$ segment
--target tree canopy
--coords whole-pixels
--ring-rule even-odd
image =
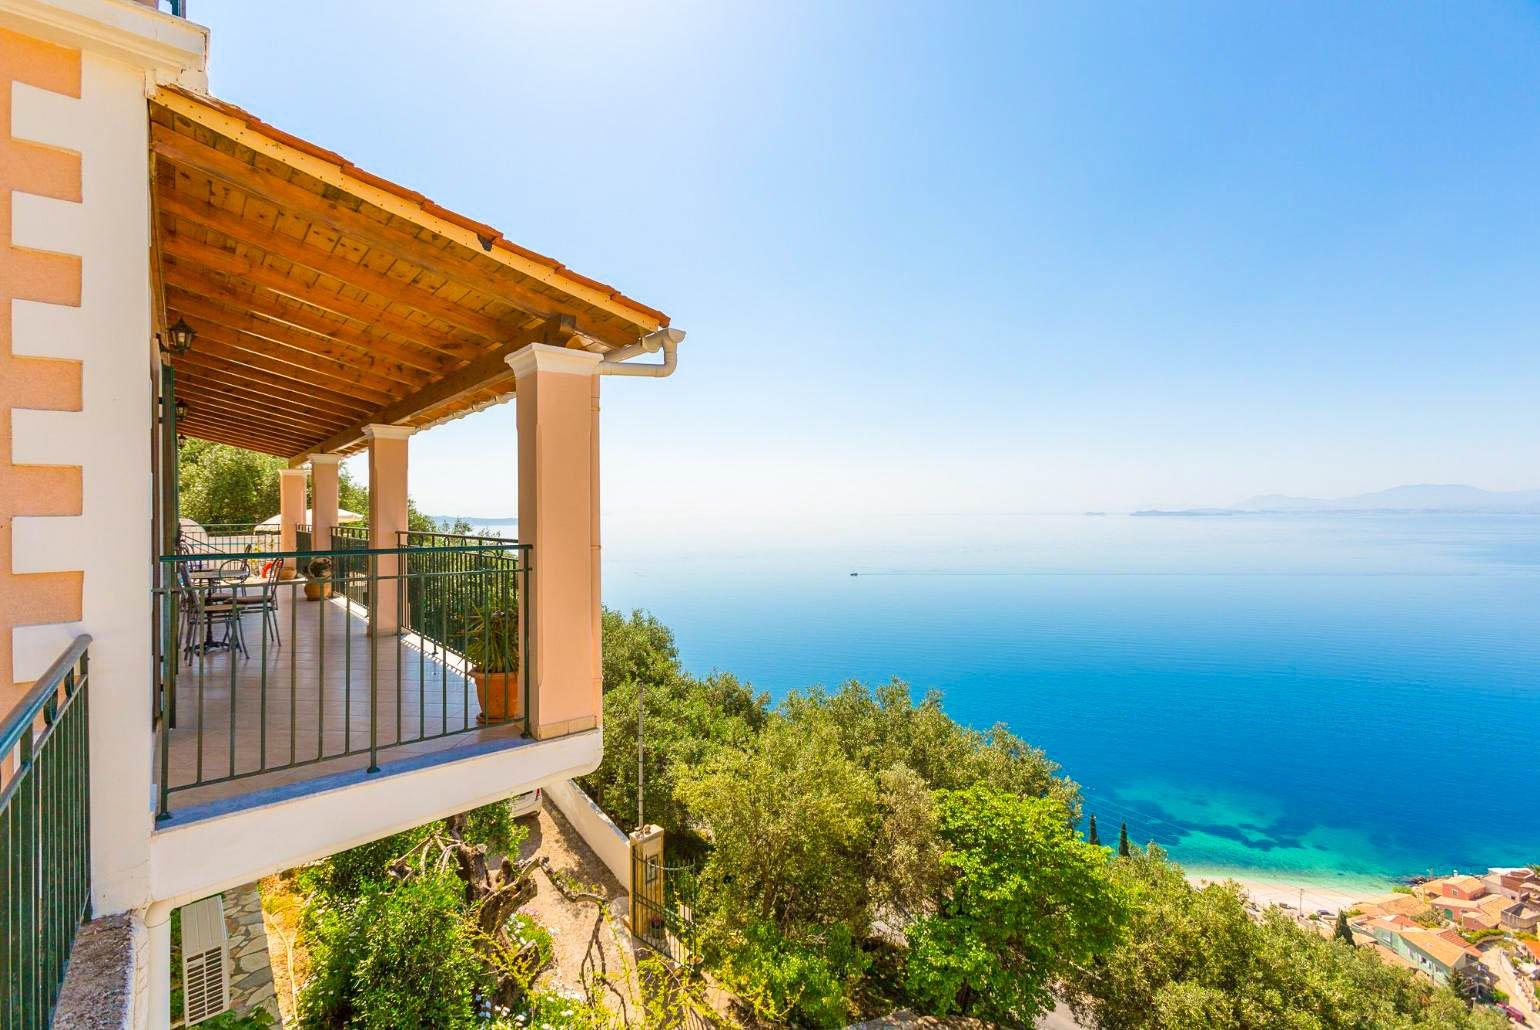
[[[188,438],[178,453],[179,495],[180,513],[204,525],[221,524],[256,524],[279,512],[279,470],[288,465],[283,459],[231,446]]]

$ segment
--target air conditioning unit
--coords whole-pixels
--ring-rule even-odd
[[[190,1026],[223,1013],[229,1008],[229,969],[228,942],[221,895],[217,895],[180,908],[183,972],[184,1024]]]

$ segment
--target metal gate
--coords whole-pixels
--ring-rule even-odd
[[[696,892],[696,871],[691,865],[665,866],[656,856],[646,856],[632,849],[632,907],[634,936],[676,963],[692,967],[700,960],[693,911]]]

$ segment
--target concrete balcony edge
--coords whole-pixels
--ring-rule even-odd
[[[380,773],[348,775],[331,784],[310,784],[311,789],[263,803],[250,804],[191,820],[165,823],[152,834],[150,845],[150,883],[153,901],[177,904],[189,902],[420,824],[593,771],[602,759],[602,735],[598,729],[550,740],[534,741],[450,760],[383,768]]]

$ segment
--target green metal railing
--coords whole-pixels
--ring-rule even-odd
[[[355,527],[337,527],[332,548],[238,553],[237,580],[221,580],[221,567],[200,553],[164,556],[157,600],[166,661],[162,666],[159,748],[160,818],[170,815],[170,797],[177,792],[365,754],[372,773],[383,751],[510,723],[527,733],[528,687],[519,656],[527,652],[528,614],[520,609],[530,570],[530,548],[500,538],[371,549]],[[250,575],[250,571],[288,558],[302,572],[330,562],[330,573],[288,579]],[[500,679],[484,676],[487,669],[506,673]]]
[[[369,590],[370,584],[367,574],[367,558],[360,553],[369,549],[369,532],[366,526],[333,526],[331,547],[338,554],[334,561],[333,573],[335,589],[344,592],[351,602],[367,610],[369,603]]]
[[[408,577],[406,626],[433,642],[454,649],[451,641],[476,638],[462,621],[466,618],[492,618],[493,632],[488,634],[492,660],[505,665],[517,658],[518,647],[508,639],[506,614],[517,610],[518,552],[506,549],[517,542],[494,536],[415,531],[398,532],[398,545],[413,549],[411,570],[422,574]],[[475,550],[456,550],[466,545],[475,545]]]
[[[0,876],[0,1023],[7,1030],[40,1030],[50,1023],[77,929],[90,912],[90,872],[88,654],[90,636],[79,635],[0,724]]]

